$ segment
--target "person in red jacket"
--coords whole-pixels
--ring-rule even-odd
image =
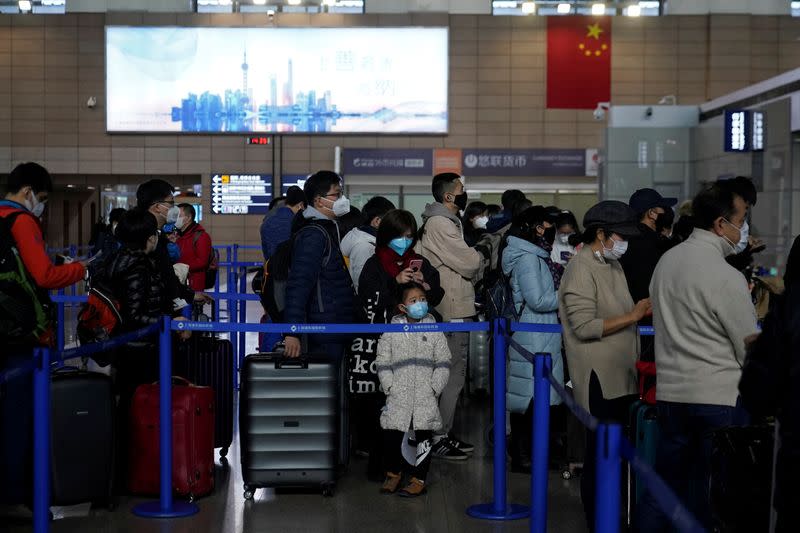
[[[5,197],[0,202],[0,218],[15,217],[10,228],[10,233],[25,269],[38,289],[59,289],[85,279],[86,261],[80,261],[58,266],[52,263],[46,251],[40,220],[53,187],[51,176],[45,168],[35,163],[19,164],[9,175]],[[32,376],[28,373],[22,373],[8,378],[2,385],[0,396],[0,503],[30,504],[32,496],[31,480],[32,476],[33,421]],[[30,349],[16,349],[10,346],[9,339],[3,339],[4,348],[0,363],[0,373],[20,366],[31,358]],[[41,335],[38,343],[46,345],[53,339]]]
[[[213,251],[211,238],[201,224],[195,222],[196,210],[191,204],[184,203],[179,205],[180,211],[176,224],[179,234],[177,243],[180,249],[180,262],[189,265],[188,283],[191,289],[197,292],[201,292],[206,289],[206,276],[211,260]]]

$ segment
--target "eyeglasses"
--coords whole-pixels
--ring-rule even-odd
[[[338,199],[342,197],[343,193],[341,192],[337,193],[334,193],[328,194],[323,197],[327,198],[333,198]]]

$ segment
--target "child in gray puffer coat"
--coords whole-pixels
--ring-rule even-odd
[[[433,431],[441,429],[442,423],[437,400],[448,381],[451,356],[444,334],[440,332],[385,333],[378,343],[376,363],[379,379],[387,398],[380,420],[384,433],[386,477],[381,492],[390,494],[396,492],[401,480],[403,461],[401,450],[405,433],[410,429],[414,430],[417,443],[416,458],[408,485],[399,492],[400,496],[413,497],[426,493],[425,480],[430,464]],[[417,283],[408,283],[399,287],[402,303],[398,306],[401,313],[393,318],[392,324],[435,323],[434,318],[429,314],[425,289]]]

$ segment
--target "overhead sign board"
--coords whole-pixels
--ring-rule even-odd
[[[211,180],[211,209],[213,214],[266,214],[273,196],[271,175],[251,174],[213,174]]]
[[[727,152],[747,152],[751,150],[750,127],[750,112],[742,110],[725,110],[724,121],[724,150]]]

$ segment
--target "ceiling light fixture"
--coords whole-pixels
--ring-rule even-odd
[[[593,4],[591,9],[592,15],[598,16],[600,15],[604,15],[605,13],[606,8],[604,3],[597,3]]]
[[[557,12],[562,15],[571,13],[571,5],[568,3],[559,3],[557,7]]]
[[[20,11],[25,12],[30,12],[32,9],[32,4],[30,0],[19,0],[18,5]]]
[[[521,4],[521,10],[523,14],[530,15],[535,14],[536,10],[536,3],[533,1],[526,1]]]
[[[253,0],[253,4],[256,5],[262,6],[266,4],[266,0]]]
[[[628,6],[627,11],[627,16],[632,17],[639,17],[641,14],[641,9],[639,5],[635,4],[633,5]]]
[[[302,4],[302,0],[287,0],[288,5],[297,6],[301,4]]]

